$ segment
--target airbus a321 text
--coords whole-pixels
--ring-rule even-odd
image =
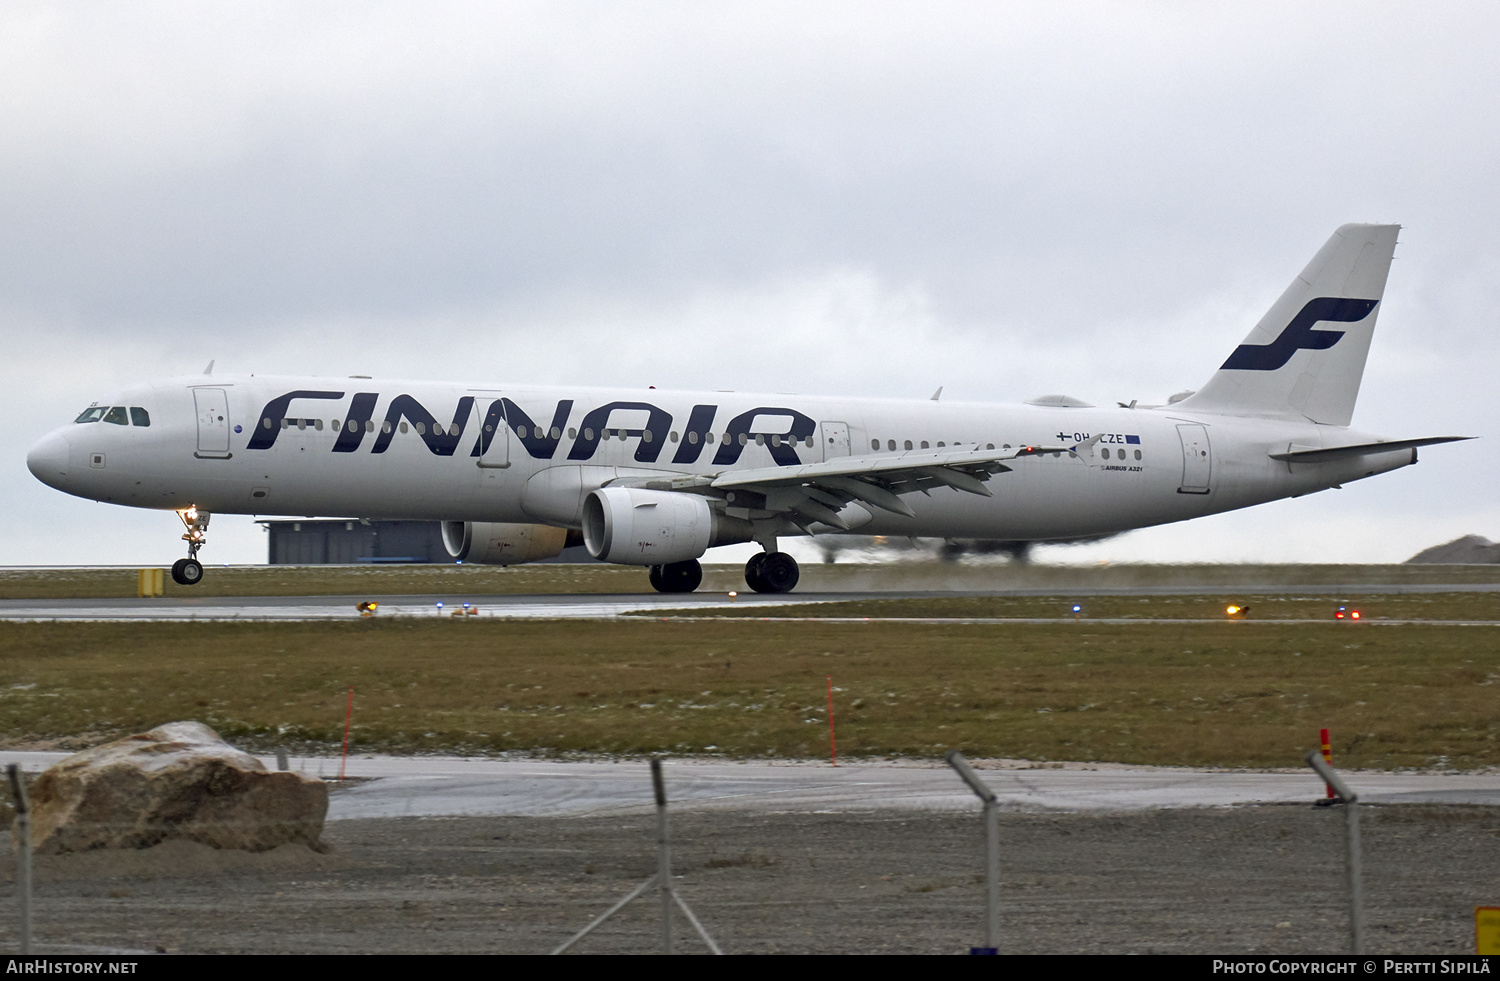
[[[1217,513],[1330,488],[1416,463],[1417,447],[1465,437],[1384,438],[1349,427],[1400,226],[1355,224],[1340,227],[1202,389],[1167,405],[1098,407],[1061,395],[1010,405],[909,400],[541,387],[523,384],[405,382],[352,377],[191,376],[137,385],[91,405],[75,421],[44,436],[27,457],[31,473],[50,486],[80,497],[127,506],[176,510],[186,525],[187,556],[172,568],[177,583],[194,584],[204,575],[197,557],[212,513],[440,520],[449,553],[462,562],[512,564],[552,557],[578,538],[599,560],[649,567],[651,583],[662,592],[691,592],[701,581],[700,557],[712,546],[753,541],[762,547],[745,568],[746,584],[762,593],[791,591],[799,580],[797,563],[777,545],[786,536],[841,533],[1028,541],[1091,537]]]

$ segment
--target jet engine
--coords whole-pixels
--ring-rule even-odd
[[[463,563],[505,565],[525,563],[556,557],[564,548],[568,533],[564,528],[535,524],[444,521],[441,525],[443,544],[453,558]]]
[[[621,487],[607,487],[590,492],[583,503],[583,538],[589,553],[597,559],[614,563],[659,566],[696,559],[712,546],[750,541],[753,531],[750,522],[715,512],[704,497],[692,494]]]

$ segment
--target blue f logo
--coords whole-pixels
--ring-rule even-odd
[[[1286,365],[1297,350],[1325,350],[1334,346],[1344,335],[1344,331],[1314,330],[1314,325],[1321,321],[1352,323],[1365,319],[1377,304],[1377,300],[1322,297],[1310,300],[1271,343],[1264,345],[1241,344],[1231,355],[1221,369],[1258,370],[1276,370]]]

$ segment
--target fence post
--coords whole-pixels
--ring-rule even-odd
[[[667,804],[660,758],[653,757],[650,762],[656,807],[659,851],[657,872],[639,885],[613,906],[551,952],[555,955],[564,953],[629,903],[644,893],[653,885],[659,886],[662,908],[662,931],[663,953],[672,954],[671,907],[674,902],[713,955],[721,955],[721,950],[673,886],[670,865],[670,852],[667,817]]]
[[[672,955],[672,887],[669,834],[664,786],[660,759],[654,756],[650,761],[650,765],[657,812],[658,850],[658,878],[662,918],[662,953]]]
[[[951,749],[946,756],[947,761],[983,802],[986,836],[987,921],[986,926],[986,953],[997,953],[999,940],[999,862],[998,801],[994,793],[968,764],[960,752]]]
[[[1364,954],[1364,928],[1362,904],[1362,864],[1357,802],[1357,796],[1321,757],[1318,750],[1307,752],[1306,762],[1323,778],[1343,802],[1346,809],[1346,868],[1350,908],[1351,953],[1358,955]]]
[[[20,954],[25,955],[30,954],[31,940],[31,841],[29,807],[27,796],[18,765],[13,763],[6,766],[16,812],[17,876],[17,890],[20,914]]]

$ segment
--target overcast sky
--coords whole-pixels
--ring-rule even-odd
[[[1059,391],[1095,402],[1154,400],[1201,385],[1339,223],[1370,220],[1404,225],[1354,424],[1389,436],[1494,435],[1500,294],[1500,6],[1492,3],[649,3],[11,3],[0,6],[0,374],[0,564],[168,562],[182,552],[176,516],[78,501],[35,482],[23,460],[35,440],[117,386],[218,364],[215,370],[834,393],[1008,401]],[[1470,531],[1500,539],[1500,448],[1485,440],[1423,450],[1421,465],[1309,497],[1051,553],[1066,561],[1393,561]],[[265,561],[265,539],[248,518],[219,516],[203,558],[213,563]]]

